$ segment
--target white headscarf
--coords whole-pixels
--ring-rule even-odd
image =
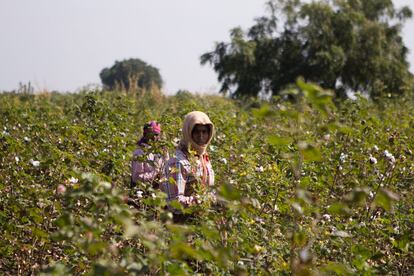
[[[185,116],[182,131],[182,137],[180,141],[179,148],[187,151],[191,149],[196,151],[198,155],[203,155],[206,151],[208,145],[211,141],[214,134],[214,126],[207,115],[205,113],[198,111],[194,111],[189,113]],[[192,132],[196,124],[204,125],[208,125],[210,129],[210,135],[206,144],[204,145],[198,145],[192,138]]]

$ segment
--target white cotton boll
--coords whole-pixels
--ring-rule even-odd
[[[38,167],[40,165],[40,161],[35,160],[31,159],[29,161],[30,165],[31,163],[34,167]]]
[[[185,203],[186,201],[186,197],[183,195],[178,195],[177,200],[181,203]]]
[[[256,168],[256,172],[261,172],[259,173],[264,172],[264,170],[263,166],[258,167]]]
[[[177,147],[179,145],[180,141],[180,139],[176,137],[176,138],[173,139],[172,142],[175,147]],[[210,148],[211,150],[211,147]]]
[[[377,159],[375,157],[371,156],[370,155],[369,160],[370,163],[375,165],[376,163],[377,165]]]
[[[334,236],[345,238],[351,237],[351,234],[348,233],[344,231],[335,231],[331,234]]]
[[[384,156],[388,158],[388,157],[392,155],[387,151],[389,150],[386,150],[383,152]]]
[[[100,182],[101,186],[105,188],[106,189],[111,189],[112,187],[112,186],[109,182],[103,181],[104,182]]]
[[[74,184],[78,183],[78,179],[74,177],[70,177],[72,178],[69,178],[69,183]]]
[[[143,196],[143,191],[139,190],[136,192],[138,198],[142,198]]]
[[[311,255],[308,249],[306,248],[304,249],[299,252],[299,256],[302,262],[306,263],[307,262],[311,259]]]
[[[394,162],[396,161],[394,155],[389,152],[387,151],[389,150],[385,150],[383,154],[384,154],[385,158],[392,164],[396,163]]]
[[[343,153],[341,153],[339,158],[341,163],[345,163],[346,159],[347,159],[348,155],[342,152]]]
[[[329,214],[325,214],[322,216],[324,220],[329,221],[331,221],[331,216]]]
[[[21,159],[17,156],[15,156],[15,160],[17,164],[20,160]]]
[[[24,138],[23,138],[25,142],[30,142],[31,140],[31,139],[25,136]]]
[[[225,159],[224,157],[219,160],[226,165],[228,163],[226,157]]]
[[[323,138],[325,141],[329,141],[331,137],[330,134],[325,134],[324,136],[323,134]]]

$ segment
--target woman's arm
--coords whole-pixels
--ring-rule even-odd
[[[185,165],[180,161],[175,158],[170,160],[166,166],[165,171],[166,181],[162,184],[164,192],[166,192],[168,201],[176,200],[179,195],[184,195],[186,187],[187,169]]]
[[[139,149],[134,152],[134,154],[132,163],[131,168],[132,172],[131,179],[132,184],[134,185],[139,181],[143,182],[148,183],[152,182],[156,177],[158,174],[158,168],[154,167],[154,165],[159,165],[157,164],[151,164],[148,162],[136,160],[141,157],[143,157],[144,153],[141,149]]]

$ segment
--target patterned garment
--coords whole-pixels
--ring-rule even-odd
[[[163,158],[156,154],[150,153],[147,154],[146,158],[143,156],[146,154],[141,146],[135,150],[133,154],[133,158],[131,170],[132,170],[131,183],[132,186],[135,186],[137,182],[149,183],[153,184],[154,181],[161,177],[164,162]],[[143,157],[147,161],[141,161],[139,157]]]
[[[194,186],[198,181],[204,186],[214,186],[214,172],[207,153],[203,153],[203,158],[197,159],[194,167],[192,166],[185,153],[177,148],[176,156],[168,161],[165,168],[165,173],[166,181],[162,183],[161,187],[164,192],[166,192],[168,201],[176,200],[179,195],[191,196],[195,196]],[[174,179],[175,183],[173,181],[169,181],[170,178]]]

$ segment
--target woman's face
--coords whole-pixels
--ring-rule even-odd
[[[145,138],[149,141],[158,141],[160,137],[160,134],[159,133],[149,132],[145,134]]]
[[[195,143],[200,146],[207,144],[208,141],[210,137],[210,129],[208,125],[206,125],[196,124],[192,131],[192,138]]]

